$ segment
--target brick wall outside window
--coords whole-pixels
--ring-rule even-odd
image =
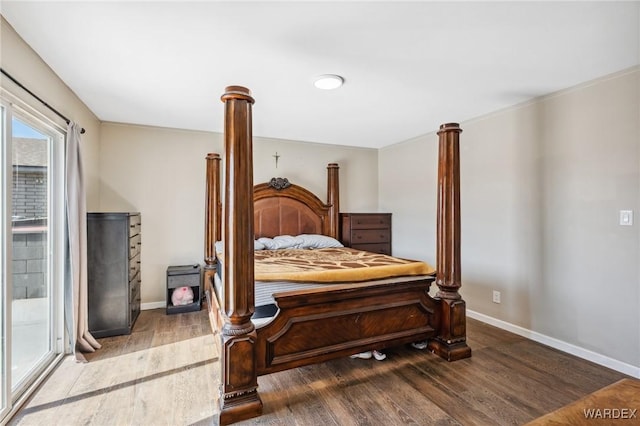
[[[13,283],[13,299],[25,299],[47,297],[47,292],[46,284],[47,264],[46,260],[48,239],[46,220],[47,216],[47,184],[46,167],[20,167],[14,167],[12,192],[13,205],[12,220],[13,242],[13,261],[12,265]]]
[[[42,170],[33,170],[36,168],[31,168],[27,171],[19,169],[17,173],[14,169],[13,178],[13,214],[14,218],[24,219],[43,218],[47,217],[47,177],[45,168],[37,168]]]
[[[46,278],[47,272],[46,268],[47,264],[46,260],[47,236],[46,225],[38,227],[30,227],[26,230],[14,227],[13,234],[13,261],[12,265],[13,283],[13,300],[20,299],[41,298],[47,296]]]

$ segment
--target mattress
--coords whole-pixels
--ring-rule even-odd
[[[427,275],[433,274],[435,270],[424,262],[399,258],[345,247],[309,250],[303,249],[261,250],[255,252],[255,281],[282,281],[316,283],[334,283],[359,282],[393,277]]]
[[[256,312],[252,321],[259,325],[275,315],[277,308],[273,295],[278,293],[365,282],[382,283],[411,280],[419,276],[431,275],[435,273],[434,269],[424,262],[405,259],[342,247],[310,250],[306,249],[255,250],[255,285],[254,292]],[[218,271],[214,281],[217,295],[222,295],[222,282],[220,276],[222,269],[221,255],[218,259]]]

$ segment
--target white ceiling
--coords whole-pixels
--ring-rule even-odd
[[[142,1],[41,2],[1,0],[0,13],[101,120],[146,125],[221,132],[223,128],[223,105],[219,99],[227,85],[246,85],[254,94],[253,131],[256,136],[378,148],[434,131],[441,123],[465,120],[640,64],[640,2],[383,2],[290,2]],[[320,91],[312,85],[314,77],[328,72],[344,76],[346,84],[336,91]]]

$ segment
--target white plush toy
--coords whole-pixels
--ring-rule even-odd
[[[185,286],[186,287],[179,287],[174,289],[172,293],[171,299],[173,306],[186,305],[192,303],[194,298],[193,290],[189,287]]]

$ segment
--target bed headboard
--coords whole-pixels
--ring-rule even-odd
[[[285,178],[273,178],[268,182],[256,185],[253,192],[254,206],[254,228],[255,238],[264,237],[272,237],[280,235],[320,234],[338,238],[338,228],[337,223],[339,211],[339,206],[337,202],[338,164],[331,163],[327,166],[328,176],[328,202],[324,203],[314,194],[305,188],[291,183]]]
[[[254,187],[254,229],[255,237],[273,237],[279,235],[320,234],[328,235],[328,215],[330,206],[323,203],[313,194],[304,188],[290,183],[286,187],[272,186],[277,181],[289,181],[274,178],[268,183],[260,184]]]
[[[253,187],[254,215],[254,238],[273,237],[279,235],[320,234],[339,239],[339,165],[330,162],[327,166],[327,203],[322,202],[315,194],[305,188],[291,183],[285,178],[272,178],[270,182],[258,184]],[[210,265],[215,264],[215,242],[222,239],[221,224],[222,219],[220,165],[221,159],[218,154],[210,153],[207,157],[206,210],[205,225],[205,264]]]

